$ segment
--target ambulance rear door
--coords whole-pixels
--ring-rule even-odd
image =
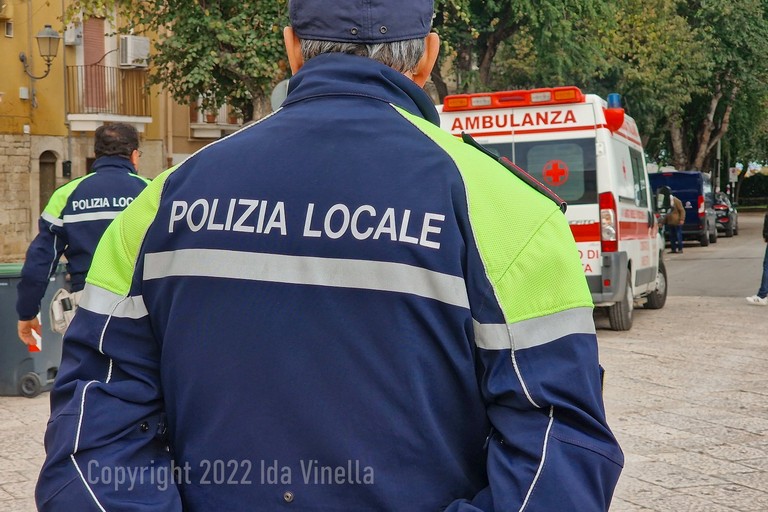
[[[601,266],[600,212],[598,202],[596,148],[596,121],[593,104],[581,102],[484,110],[471,110],[441,113],[441,126],[456,135],[466,132],[483,146],[500,156],[505,156],[551,189],[568,203],[566,216],[578,248],[583,268],[592,292],[597,293],[602,289]]]

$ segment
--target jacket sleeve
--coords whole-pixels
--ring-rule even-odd
[[[49,283],[49,279],[54,273],[61,257],[68,244],[61,219],[44,214],[38,221],[39,232],[28,248],[22,271],[21,279],[17,287],[17,300],[16,307],[19,320],[29,320],[35,317],[40,310],[40,305]]]
[[[491,275],[507,324],[501,325],[475,324],[475,334],[479,364],[479,380],[493,430],[487,442],[487,470],[489,486],[471,500],[456,501],[447,509],[453,512],[490,511],[548,512],[557,511],[607,511],[623,464],[623,454],[607,424],[602,396],[602,371],[598,362],[598,350],[590,296],[572,237],[563,216],[558,213],[549,219],[528,242],[512,263],[498,276]]]
[[[764,219],[763,232],[763,237],[766,242],[768,242],[768,214],[766,214]]]
[[[142,236],[134,236],[147,226],[153,216],[149,198],[143,193],[108,228],[101,240],[93,261],[78,311],[64,338],[62,363],[51,395],[51,416],[45,436],[46,458],[36,487],[36,501],[40,511],[181,511],[180,497],[173,480],[174,470],[165,436],[164,408],[160,380],[160,346],[152,331],[148,314],[140,293],[135,293],[141,286],[132,280]],[[122,235],[128,229],[133,236]]]

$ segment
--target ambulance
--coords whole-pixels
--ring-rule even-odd
[[[664,244],[657,224],[641,140],[635,121],[623,111],[619,94],[610,94],[607,101],[596,95],[583,93],[578,87],[562,87],[447,96],[439,107],[442,127],[457,136],[469,136],[521,176],[530,175],[548,188],[567,203],[566,215],[576,242],[595,306],[606,309],[612,330],[627,330],[631,329],[635,305],[658,310],[666,302],[667,282],[663,256]]]

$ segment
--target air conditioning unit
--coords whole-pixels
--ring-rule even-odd
[[[66,46],[78,46],[82,44],[83,38],[83,27],[82,23],[70,23],[65,30],[63,39]]]
[[[150,42],[147,37],[128,35],[119,36],[119,66],[128,68],[147,67],[150,54]]]
[[[13,15],[13,7],[12,0],[0,0],[0,20],[8,20],[12,19]]]

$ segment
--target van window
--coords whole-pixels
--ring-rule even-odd
[[[706,197],[711,200],[713,199],[713,189],[711,181],[708,176],[704,175],[702,175],[703,179],[703,192]]]
[[[514,144],[514,158],[510,157],[515,163],[551,189],[569,204],[589,204],[597,202],[596,164],[596,147],[594,138],[565,140],[526,142],[518,142]],[[505,148],[497,148],[504,155]],[[506,150],[512,149],[508,143]]]
[[[634,187],[635,203],[637,206],[648,207],[647,192],[648,185],[643,166],[642,155],[637,151],[633,149],[630,149],[630,156],[633,174]]]

